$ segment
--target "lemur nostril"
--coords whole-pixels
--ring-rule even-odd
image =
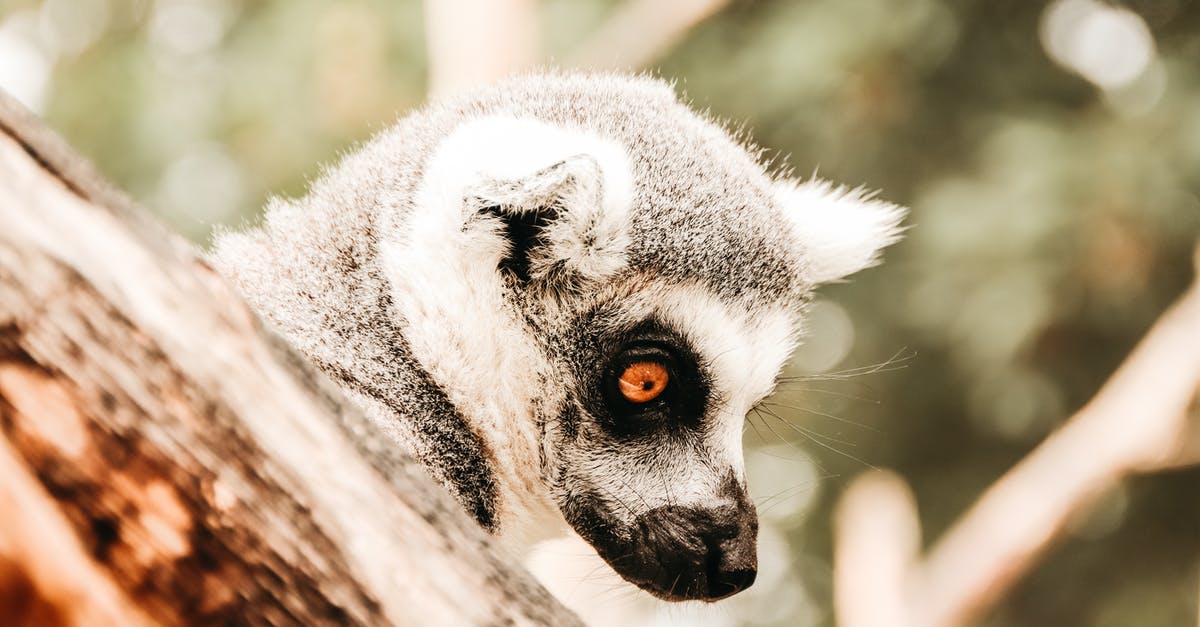
[[[710,574],[708,580],[708,600],[719,600],[739,592],[751,586],[755,580],[757,571],[752,568],[747,570],[719,571],[715,574]]]
[[[743,525],[736,534],[722,535],[715,546],[711,546],[706,565],[706,574],[708,593],[706,600],[715,601],[746,589],[756,580],[757,568],[756,533],[750,531]]]

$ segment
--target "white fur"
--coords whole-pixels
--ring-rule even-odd
[[[789,220],[813,284],[835,281],[878,263],[883,248],[898,241],[903,230],[900,223],[906,212],[904,208],[875,198],[862,189],[852,189],[816,179],[803,182],[786,181],[775,184],[775,196]]]
[[[697,458],[698,451],[687,449],[660,452],[651,459],[593,451],[588,457],[570,460],[576,465],[597,468],[590,478],[602,485],[610,510],[620,515],[627,514],[630,507],[648,509],[668,504],[713,507],[721,505],[717,496],[727,472],[732,470],[740,480],[744,480],[742,434],[745,416],[751,407],[773,390],[778,373],[795,345],[797,326],[794,311],[782,309],[745,311],[725,303],[701,285],[683,285],[653,282],[622,300],[622,312],[631,322],[655,316],[683,333],[708,369],[715,406],[706,414],[712,425],[704,432],[710,457]]]
[[[726,455],[725,459],[741,478],[744,471],[742,451],[742,430],[745,417],[750,408],[774,389],[777,375],[796,344],[797,330],[792,312],[783,309],[758,311],[752,317],[728,306],[700,286],[672,287],[659,301],[658,314],[678,328],[686,330],[687,336],[709,367],[716,401],[721,403],[711,415],[718,420],[714,447]]]
[[[696,116],[657,80],[617,76],[551,75],[530,77],[416,112],[362,147],[321,178],[304,199],[272,203],[261,230],[220,238],[214,259],[268,319],[315,362],[339,374],[354,398],[395,440],[427,459],[436,474],[461,472],[468,461],[489,486],[443,477],[450,489],[484,492],[460,495],[463,504],[482,503],[505,546],[517,550],[567,524],[559,507],[595,488],[611,516],[631,525],[642,512],[666,504],[722,507],[719,491],[731,472],[744,479],[741,440],[745,411],[769,392],[794,340],[804,295],[817,283],[835,280],[875,263],[880,249],[898,238],[901,208],[819,181],[772,183],[753,155],[709,121]],[[590,332],[617,331],[656,317],[687,336],[708,370],[714,391],[701,429],[677,433],[680,437],[616,438],[588,415],[571,424],[569,410],[585,410],[580,388],[597,372],[575,372],[577,355],[546,355],[541,347],[579,342],[572,350],[589,350]],[[498,266],[515,242],[501,232],[513,218],[534,218],[541,231],[526,257],[529,282],[513,281]],[[469,428],[481,441],[468,460],[437,459],[438,434],[423,429],[442,421],[460,437]],[[599,328],[569,338],[589,312],[600,312]],[[442,415],[439,388],[462,417]],[[765,186],[772,185],[777,202],[763,202]],[[396,346],[392,331],[401,331],[406,345]],[[789,228],[779,228],[779,213],[788,216]],[[629,273],[633,257],[647,263]],[[574,438],[556,430],[575,425]],[[399,318],[381,325],[382,312]]]
[[[471,195],[482,195],[487,202],[518,213],[546,207],[546,200],[557,198],[569,209],[547,229],[548,256],[565,262],[585,279],[599,279],[610,275],[624,265],[624,251],[628,244],[628,216],[633,194],[633,176],[625,148],[595,135],[527,119],[492,116],[466,122],[442,143],[430,162],[418,198],[418,207],[470,211],[478,208],[462,201]]]
[[[596,279],[621,269],[632,185],[627,158],[619,147],[591,136],[531,121],[506,118],[487,118],[467,123],[445,140],[432,159],[417,195],[416,210],[404,223],[380,230],[390,235],[379,246],[395,304],[405,321],[413,354],[475,426],[484,430],[497,461],[500,528],[536,529],[539,518],[554,524],[562,518],[539,484],[538,433],[531,415],[533,403],[546,397],[544,359],[526,336],[504,298],[503,278],[495,271],[508,245],[489,221],[479,220],[471,196],[482,193],[516,211],[529,210],[552,195],[560,194],[565,225],[550,236],[586,277]],[[540,538],[508,538],[510,545],[526,545]],[[589,248],[582,242],[589,226],[597,245]],[[567,168],[560,173],[546,172],[558,166]]]

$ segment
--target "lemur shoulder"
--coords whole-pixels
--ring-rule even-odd
[[[898,239],[902,208],[816,179],[802,182],[770,175],[754,150],[678,101],[671,87],[655,79],[614,75],[551,74],[521,78],[432,105],[404,118],[326,171],[302,199],[272,201],[259,228],[219,234],[211,257],[265,319],[333,379],[392,439],[419,460],[479,524],[515,551],[574,529],[626,580],[664,599],[719,599],[748,587],[755,578],[757,519],[745,485],[741,437],[746,411],[772,390],[778,373],[802,332],[804,305],[814,288],[874,264],[882,248]]]

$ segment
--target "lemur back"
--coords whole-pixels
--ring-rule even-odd
[[[638,76],[549,74],[518,79],[427,107],[401,120],[324,173],[303,199],[272,201],[259,229],[219,235],[211,258],[270,323],[329,375],[402,447],[418,458],[480,524],[516,550],[569,529],[581,534],[624,578],[664,599],[721,599],[754,581],[756,518],[746,492],[741,449],[742,420],[747,409],[768,393],[802,329],[803,306],[814,287],[874,264],[881,249],[897,239],[901,208],[827,183],[775,180],[751,149],[677,100],[668,84]]]

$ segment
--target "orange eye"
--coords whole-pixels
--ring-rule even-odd
[[[634,363],[627,367],[618,380],[619,389],[625,399],[633,403],[644,403],[654,400],[665,390],[669,380],[668,370],[661,363],[645,361]]]

